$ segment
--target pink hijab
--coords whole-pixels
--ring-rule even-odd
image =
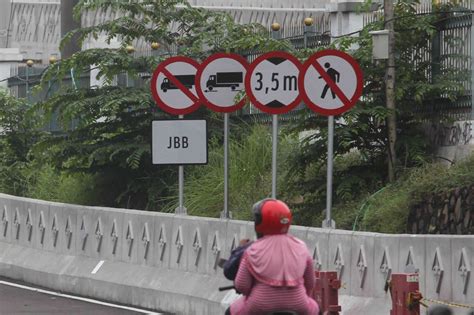
[[[249,265],[249,269],[252,275],[258,280],[268,285],[282,287],[280,286],[293,287],[304,283],[303,277],[309,255],[309,253],[305,243],[293,236],[286,234],[280,234],[278,235],[269,235],[255,241],[245,252]]]

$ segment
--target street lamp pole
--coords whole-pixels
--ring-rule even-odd
[[[26,96],[27,104],[29,101],[29,68],[30,68],[34,65],[34,61],[30,59],[26,62],[27,67],[26,68]]]
[[[387,118],[388,140],[389,144],[388,149],[388,169],[389,181],[392,182],[395,180],[395,169],[396,155],[395,151],[396,135],[395,88],[395,60],[394,55],[395,45],[394,22],[394,13],[393,0],[384,0],[384,9],[385,29],[388,30],[388,57],[386,69],[386,107],[391,111]]]

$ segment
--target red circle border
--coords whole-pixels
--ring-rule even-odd
[[[313,111],[325,116],[333,116],[341,114],[352,108],[357,102],[362,94],[363,86],[363,73],[357,61],[351,55],[339,50],[330,49],[317,52],[308,58],[306,62],[304,63],[300,72],[298,80],[299,90],[305,104]],[[323,108],[313,102],[308,96],[304,88],[304,78],[308,70],[317,59],[324,56],[328,56],[328,55],[340,57],[349,63],[352,67],[356,75],[357,81],[356,89],[348,104],[344,104],[343,106],[336,109],[329,109]]]
[[[245,95],[238,103],[232,106],[219,106],[209,101],[205,96],[203,92],[200,84],[201,78],[205,68],[212,62],[218,59],[222,58],[235,60],[241,64],[245,69],[248,73],[248,63],[246,59],[241,56],[237,54],[229,53],[215,53],[204,60],[200,65],[197,72],[195,82],[196,90],[201,101],[204,105],[215,112],[228,113],[241,109],[245,105],[246,101]]]
[[[251,83],[251,77],[254,71],[258,64],[267,59],[275,57],[280,58],[284,58],[290,61],[296,66],[300,73],[302,69],[302,65],[300,61],[294,56],[289,53],[282,51],[273,51],[261,55],[250,64],[245,78],[245,87],[246,93],[251,102],[261,111],[270,114],[283,114],[288,112],[295,108],[302,100],[300,92],[298,90],[298,95],[293,102],[283,107],[277,108],[271,108],[259,102],[253,94],[251,88],[250,81]]]
[[[179,115],[183,115],[188,114],[198,109],[200,105],[200,101],[199,96],[196,96],[197,101],[195,101],[191,106],[182,109],[178,109],[171,107],[161,100],[156,90],[156,83],[159,75],[166,66],[172,63],[177,62],[182,62],[187,63],[193,66],[198,70],[199,68],[199,63],[193,59],[183,56],[175,56],[167,59],[159,64],[155,70],[154,70],[151,82],[151,90],[153,98],[158,107],[170,114]]]

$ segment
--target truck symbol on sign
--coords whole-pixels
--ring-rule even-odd
[[[182,84],[188,89],[190,89],[194,86],[195,76],[196,75],[175,75],[174,77]],[[162,83],[160,87],[163,92],[167,92],[167,90],[175,89],[179,89],[178,87],[171,82],[168,78],[164,78]]]
[[[208,91],[212,91],[215,87],[230,87],[232,91],[233,91],[243,83],[243,72],[218,72],[214,75],[210,75],[208,79],[206,84]]]

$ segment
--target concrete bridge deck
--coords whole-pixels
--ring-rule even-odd
[[[230,300],[232,292],[218,292],[217,288],[229,284],[216,264],[220,257],[227,257],[240,238],[254,238],[253,224],[249,222],[177,215],[130,210],[70,205],[16,197],[0,194],[0,275],[5,277],[72,294],[143,308],[180,314],[221,314]],[[382,289],[393,272],[417,271],[420,276],[420,290],[426,298],[474,305],[471,271],[474,261],[474,236],[420,235],[389,235],[293,226],[290,232],[305,241],[313,256],[316,269],[337,271],[344,288],[339,291],[343,314],[390,314],[391,297]],[[463,308],[458,314],[467,314]]]

